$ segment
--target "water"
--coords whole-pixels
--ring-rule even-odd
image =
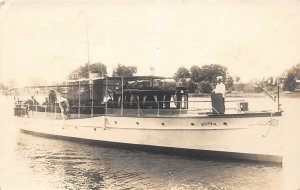
[[[9,106],[1,110],[0,147],[0,190],[27,189],[33,190],[48,189],[177,189],[198,189],[202,190],[235,189],[241,190],[256,189],[276,190],[287,189],[300,189],[299,174],[299,142],[298,137],[300,133],[298,112],[299,114],[300,99],[288,98],[283,99],[285,114],[284,119],[286,123],[288,140],[286,150],[288,155],[282,167],[258,163],[192,159],[181,156],[163,155],[137,151],[133,151],[88,145],[84,143],[35,136],[22,133],[14,128],[11,118],[12,112],[10,106],[11,101],[5,97],[0,97],[0,103]]]

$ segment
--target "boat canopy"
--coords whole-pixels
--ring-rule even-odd
[[[170,77],[154,76],[116,76],[114,77],[105,77],[109,80],[121,80],[123,78],[125,80],[129,81],[140,80],[144,80],[159,79],[161,80],[166,79],[173,79]]]

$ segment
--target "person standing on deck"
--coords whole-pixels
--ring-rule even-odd
[[[60,95],[57,91],[52,89],[49,94],[49,101],[51,108],[51,112],[56,112],[55,105],[56,107],[56,103],[58,103],[60,108],[61,112],[62,119],[65,119],[69,111],[69,104],[68,100]]]
[[[57,102],[59,103],[59,107],[60,107],[62,119],[66,119],[69,111],[69,104],[68,100],[60,95],[58,95],[57,98]]]
[[[222,76],[218,76],[217,79],[217,84],[211,96],[212,98],[212,105],[213,113],[222,114],[226,113],[225,112],[225,101],[226,89],[225,85],[222,81],[223,77]]]
[[[51,113],[55,112],[55,104],[57,101],[56,94],[54,90],[50,90],[48,97],[48,101],[50,105],[50,112],[53,112]]]
[[[224,83],[222,82],[223,78],[222,76],[218,76],[217,79],[217,84],[213,92],[217,93],[221,93],[223,97],[224,98],[225,98],[226,92],[226,88]]]

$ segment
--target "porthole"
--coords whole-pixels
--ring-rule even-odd
[[[136,122],[137,125],[139,125],[139,122]]]
[[[227,123],[225,122],[223,122],[223,125],[227,125]]]
[[[192,121],[191,125],[194,126],[195,125]]]
[[[164,126],[166,124],[162,122],[161,125]]]
[[[117,121],[114,121],[115,124],[117,124]]]
[[[94,128],[94,132],[95,131],[98,129]]]

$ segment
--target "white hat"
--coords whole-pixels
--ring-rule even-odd
[[[217,76],[217,80],[222,80],[224,78],[221,76]]]

